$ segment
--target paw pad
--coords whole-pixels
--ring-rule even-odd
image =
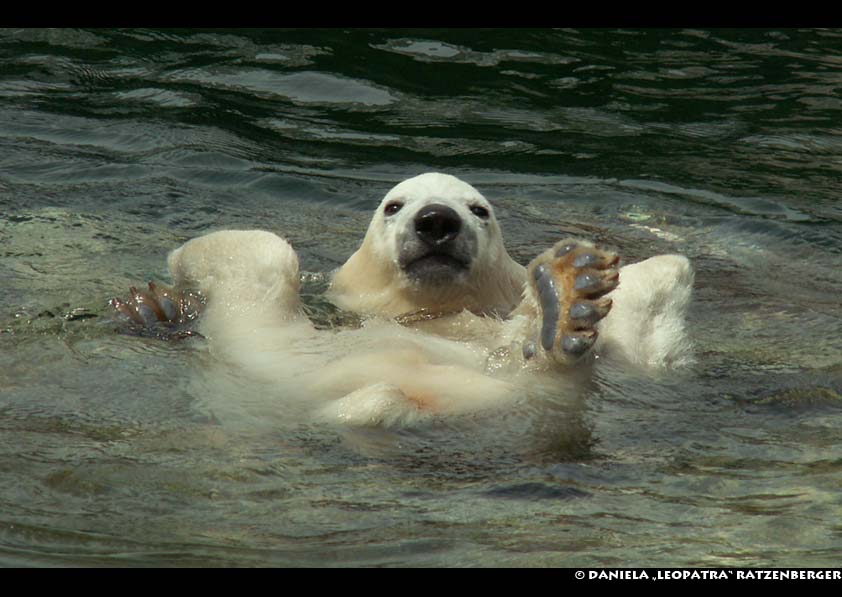
[[[529,267],[530,281],[541,310],[540,330],[538,334],[539,344],[547,353],[560,362],[571,363],[587,353],[594,344],[597,337],[596,324],[610,312],[612,301],[604,297],[619,285],[618,256],[614,253],[596,248],[588,243],[566,240],[560,242],[534,260]],[[528,342],[523,345],[524,358],[530,358],[538,351],[534,343]]]

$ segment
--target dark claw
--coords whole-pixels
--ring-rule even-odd
[[[611,291],[619,284],[619,272],[613,272],[610,276],[604,277],[594,272],[587,272],[578,275],[575,280],[574,285],[575,290],[589,294],[589,298],[598,298]]]
[[[574,258],[572,265],[577,268],[590,267],[601,269],[606,269],[614,266],[618,264],[620,260],[619,255],[611,253],[582,253]]]
[[[131,286],[130,291],[134,303],[138,312],[147,324],[150,325],[157,321],[164,321],[168,319],[161,308],[156,297]]]
[[[143,322],[135,310],[129,305],[120,299],[118,298],[112,298],[108,302],[115,311],[115,315],[117,319],[126,323],[137,323],[142,324]]]
[[[148,285],[149,290],[155,298],[166,321],[175,321],[179,316],[179,307],[170,297],[169,292],[157,286],[154,282],[150,281]]]

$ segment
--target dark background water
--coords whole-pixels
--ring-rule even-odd
[[[0,541],[0,562],[9,565],[415,565],[631,566],[836,565],[842,544],[841,501],[842,245],[842,32],[835,30],[52,30],[0,30]],[[497,205],[511,254],[524,263],[566,233],[580,234],[617,247],[628,261],[668,251],[688,254],[697,269],[697,295],[690,315],[699,366],[673,378],[646,381],[617,371],[598,372],[583,404],[573,409],[559,398],[557,417],[531,411],[475,422],[442,422],[425,429],[357,434],[301,419],[259,417],[248,409],[268,393],[231,373],[227,384],[193,373],[209,366],[201,344],[175,345],[116,335],[103,318],[105,300],[144,279],[166,279],[165,254],[192,236],[220,228],[265,228],[286,236],[297,249],[307,272],[325,272],[340,264],[356,246],[379,199],[395,182],[430,169],[456,174],[476,186]],[[304,290],[318,312],[320,285],[312,282]]]

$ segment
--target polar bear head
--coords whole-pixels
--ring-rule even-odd
[[[512,260],[505,249],[500,228],[491,205],[474,187],[452,176],[438,173],[426,173],[401,182],[386,194],[374,214],[361,247],[334,275],[331,296],[340,307],[363,313],[393,316],[418,310],[449,311],[466,309],[479,313],[508,312],[520,301],[524,278],[523,268]]]

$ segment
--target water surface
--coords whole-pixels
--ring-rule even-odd
[[[0,565],[27,566],[837,566],[842,552],[842,272],[842,32],[834,30],[326,30],[61,30],[0,30]],[[697,288],[689,319],[700,361],[692,370],[651,380],[609,367],[598,370],[579,401],[562,395],[493,415],[441,421],[407,431],[350,431],[289,413],[273,389],[237,374],[202,375],[214,365],[201,341],[170,343],[116,334],[105,318],[105,300],[146,279],[167,280],[166,253],[193,236],[223,228],[264,228],[288,237],[300,254],[303,269],[316,275],[340,265],[360,241],[372,210],[393,183],[431,169],[452,173],[475,185],[496,204],[511,255],[523,263],[564,235],[576,233],[617,248],[629,262],[663,252],[682,252],[695,263]],[[319,276],[309,276],[303,290],[314,313],[324,312]]]

